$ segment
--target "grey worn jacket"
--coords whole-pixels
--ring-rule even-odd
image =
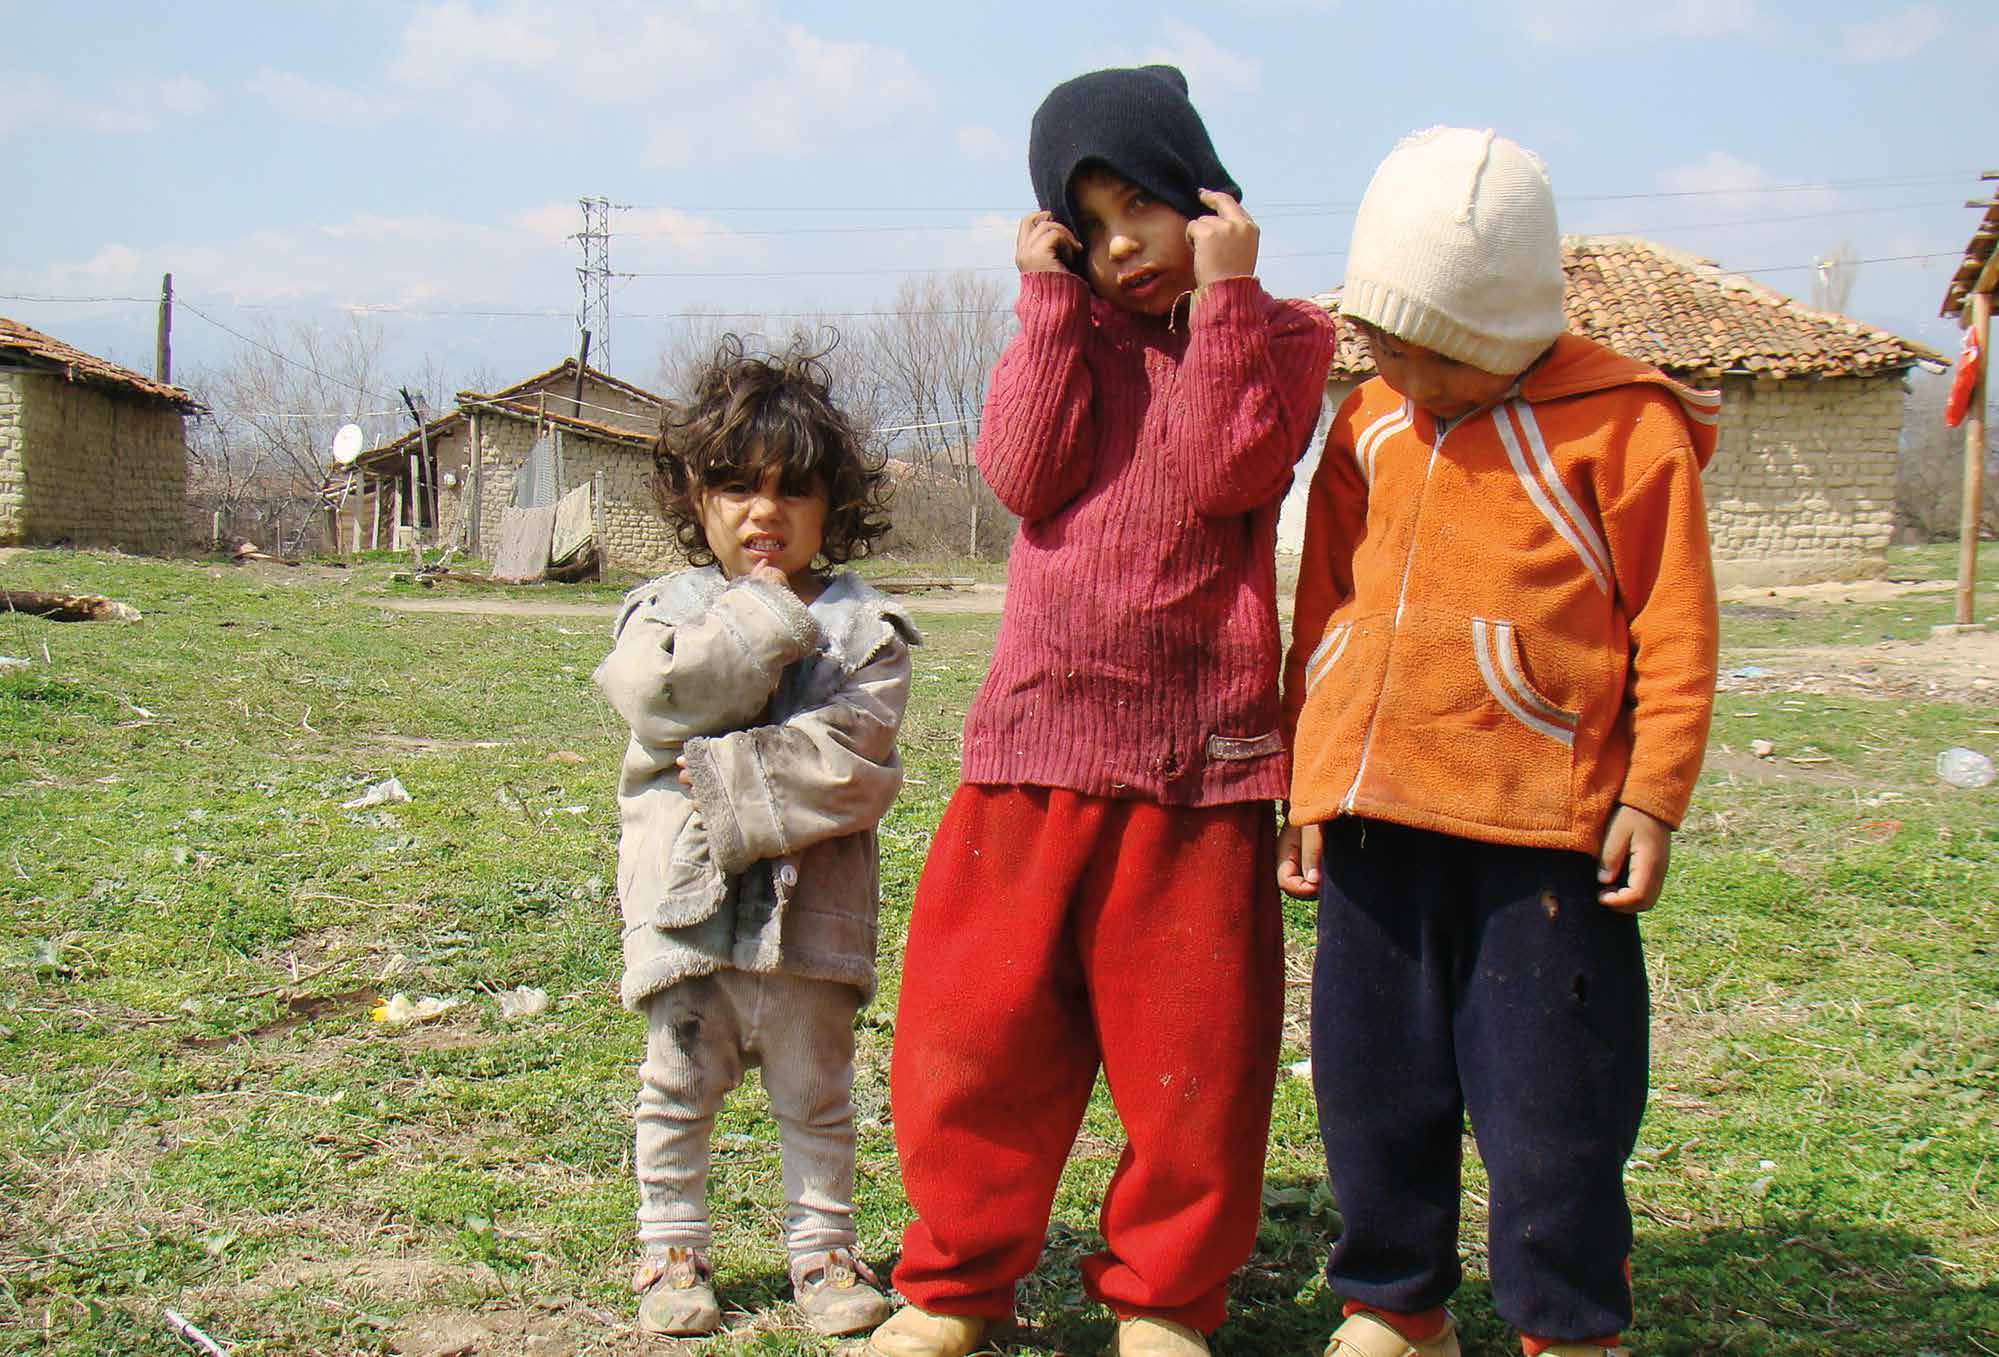
[[[851,573],[837,574],[809,607],[786,589],[725,577],[712,566],[665,576],[629,593],[615,625],[616,644],[593,677],[631,731],[617,789],[622,823],[618,880],[624,920],[623,1001],[630,1007],[679,980],[728,968],[786,973],[851,983],[869,998],[874,988],[879,875],[876,825],[895,800],[903,775],[894,742],[908,697],[915,628],[903,610]],[[676,759],[684,758],[693,788],[679,782]]]

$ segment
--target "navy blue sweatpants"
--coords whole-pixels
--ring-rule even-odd
[[[1489,1269],[1496,1310],[1510,1324],[1537,1337],[1576,1341],[1620,1332],[1633,1317],[1626,1265],[1633,1234],[1621,1174],[1635,1143],[1647,1091],[1649,1003],[1637,920],[1598,905],[1594,858],[1579,853],[1495,845],[1375,821],[1347,818],[1326,823],[1311,1022],[1313,1077],[1330,1178],[1346,1226],[1327,1265],[1331,1287],[1350,1301],[1411,1313],[1443,1304],[1460,1282],[1458,1238],[1462,1127],[1467,1112],[1490,1182]]]

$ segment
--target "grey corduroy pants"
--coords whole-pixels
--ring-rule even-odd
[[[726,1094],[739,1085],[748,1066],[760,1066],[781,1142],[787,1251],[791,1257],[854,1246],[854,1020],[861,994],[842,982],[728,970],[675,983],[645,1001],[648,1036],[636,1112],[635,1166],[640,1192],[638,1231],[641,1248],[651,1254],[672,1247],[708,1248],[711,1234],[706,1192],[714,1122]]]

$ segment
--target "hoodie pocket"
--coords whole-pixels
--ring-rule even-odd
[[[1352,623],[1339,623],[1328,627],[1317,647],[1311,652],[1305,668],[1304,689],[1307,696],[1332,671],[1344,654],[1352,634]]]
[[[652,921],[660,928],[684,927],[710,918],[726,897],[729,884],[713,860],[706,828],[698,813],[690,809],[678,831],[665,863],[662,893]]]
[[[1505,710],[1527,728],[1572,749],[1579,716],[1542,695],[1528,679],[1522,660],[1517,636],[1511,622],[1474,617],[1471,622],[1474,650],[1480,674],[1490,694]]]

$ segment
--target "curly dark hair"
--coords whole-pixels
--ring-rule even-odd
[[[727,334],[696,378],[692,399],[663,414],[649,487],[686,560],[697,567],[715,562],[700,520],[697,501],[706,490],[759,484],[775,468],[785,494],[809,494],[823,487],[828,503],[818,557],[835,566],[866,555],[889,529],[885,457],[868,449],[853,422],[832,401],[825,358],[838,342],[837,335],[816,350],[797,340],[781,353],[751,353],[739,335]]]

